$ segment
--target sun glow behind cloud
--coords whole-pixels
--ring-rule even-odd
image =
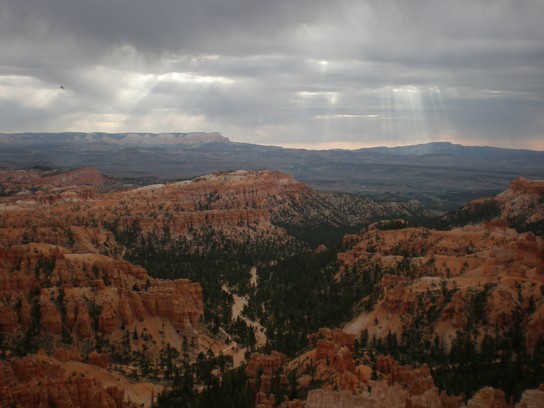
[[[383,87],[380,91],[381,131],[385,139],[396,138],[399,144],[410,143],[416,143],[441,140],[444,135],[454,136],[454,134],[444,104],[441,91],[438,87],[432,86],[428,87],[412,85]]]
[[[273,2],[249,7],[227,0],[224,8],[206,0],[194,8],[186,2],[134,2],[129,9],[121,0],[62,3],[51,0],[29,0],[2,4],[0,31],[0,123],[4,132],[33,131],[64,131],[85,123],[95,131],[175,131],[218,130],[235,141],[269,144],[300,143],[305,144],[334,142],[396,145],[453,138],[451,141],[522,147],[541,145],[544,141],[542,47],[544,2],[537,0],[524,0],[524,7],[507,7],[504,2],[445,2],[430,0],[416,7],[410,2]],[[144,119],[153,129],[138,129]],[[188,128],[198,124],[202,129]]]

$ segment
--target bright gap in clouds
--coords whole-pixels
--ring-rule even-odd
[[[345,92],[299,92],[299,100],[304,101],[308,109],[314,110],[319,107],[322,113],[313,115],[319,130],[315,141],[317,149],[327,145],[333,148],[357,148],[386,144],[391,146],[421,143],[432,141],[450,140],[455,134],[450,125],[440,89],[434,86],[428,87],[408,85],[404,86],[389,86],[376,89],[355,90],[351,97]],[[297,146],[307,147],[311,144],[305,143]]]

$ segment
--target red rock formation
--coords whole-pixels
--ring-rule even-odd
[[[128,325],[132,324],[133,320],[133,314],[132,309],[130,304],[130,300],[126,294],[124,294],[120,296],[119,308],[119,316],[123,325]]]
[[[131,309],[134,315],[138,320],[138,321],[142,321],[144,317],[145,309],[143,303],[142,298],[138,293],[130,292],[129,295],[131,307]]]
[[[111,302],[109,302],[102,305],[102,310],[98,320],[98,329],[103,333],[108,334],[112,334],[117,327],[119,323],[119,319],[115,309]]]
[[[449,349],[458,329],[463,329],[469,320],[470,305],[477,293],[485,293],[487,297],[483,303],[483,312],[485,319],[480,322],[482,332],[493,333],[496,327],[500,333],[510,331],[514,322],[513,317],[518,296],[516,285],[522,285],[523,313],[527,314],[522,320],[528,348],[532,349],[538,341],[544,328],[544,312],[527,306],[530,298],[537,299],[540,295],[538,291],[544,284],[544,276],[539,273],[544,270],[544,240],[529,233],[519,234],[502,221],[500,226],[497,222],[454,229],[450,231],[437,231],[420,228],[409,228],[394,230],[367,229],[360,234],[357,241],[351,236],[351,248],[338,256],[342,272],[359,273],[377,268],[398,273],[398,279],[393,279],[387,274],[375,288],[381,294],[371,312],[366,312],[345,327],[345,331],[359,335],[365,328],[371,337],[384,338],[391,332],[399,337],[406,327],[411,327],[416,312],[423,315],[440,311],[439,318],[433,317],[430,321],[434,322],[429,342],[436,336],[443,338],[445,347]]]
[[[55,406],[60,407],[103,408],[120,408],[129,406],[124,401],[124,391],[116,387],[105,388],[100,381],[94,378],[84,378],[78,375],[68,375],[61,366],[46,359],[41,359],[35,356],[29,356],[24,358],[0,362],[0,406],[5,407],[18,406],[16,407],[34,408]],[[58,357],[72,359],[78,351],[59,350]]]
[[[528,390],[524,391],[520,399],[519,408],[539,408],[544,407],[544,386],[541,385],[540,389]]]
[[[92,333],[92,323],[88,311],[86,304],[82,302],[79,302],[77,310],[78,310],[75,324],[76,332],[80,337],[84,338],[88,338]]]
[[[78,350],[75,346],[70,347],[72,348],[61,348],[57,349],[53,355],[57,360],[64,362],[71,361],[75,361],[80,362],[83,360]]]
[[[29,304],[26,299],[26,297],[21,297],[23,298],[20,298],[19,321],[22,326],[26,327],[31,321],[31,309]]]
[[[449,304],[445,306],[439,318],[443,321],[450,322],[456,330],[457,329],[463,327],[466,322],[467,318],[466,313],[466,300],[464,292],[458,292],[453,295]]]
[[[107,355],[106,354],[102,354],[95,352],[93,352],[89,354],[88,359],[89,364],[91,364],[99,367],[104,369],[108,369],[109,365],[109,359]]]
[[[400,384],[409,391],[410,395],[415,396],[421,395],[430,390],[434,390],[435,386],[429,367],[425,364],[418,368],[414,368],[411,366],[404,366],[400,365],[390,356],[379,355],[376,359],[376,370],[384,374],[389,385],[392,385],[396,383]]]
[[[287,400],[285,401],[283,401],[279,406],[279,408],[302,408],[306,407],[306,403],[303,401],[299,400],[295,400],[291,401]]]
[[[156,316],[168,319],[173,323],[174,327],[182,332],[190,334],[192,330],[198,329],[203,310],[202,287],[197,283],[193,283],[187,280],[166,281],[154,280],[147,291],[138,293],[141,297],[143,306],[151,316]],[[137,316],[141,315],[141,311],[137,310],[134,314]],[[133,305],[139,302],[135,302],[133,297]]]
[[[65,323],[68,329],[71,330],[73,329],[76,323],[77,316],[78,310],[78,304],[79,302],[74,299],[70,298],[72,299],[69,299],[66,305],[66,310]]]
[[[255,407],[258,408],[274,408],[276,405],[276,400],[274,395],[266,396],[263,392],[262,394],[261,392],[257,394],[255,403]]]
[[[277,351],[272,351],[270,355],[266,355],[258,353],[253,353],[250,358],[245,369],[246,376],[252,379],[257,379],[260,371],[269,376],[273,376],[287,360],[286,356],[281,353],[275,352]]]
[[[507,408],[508,406],[506,402],[504,391],[490,387],[485,387],[476,393],[471,400],[468,401],[467,408]]]
[[[323,408],[336,407],[349,408],[372,407],[400,407],[411,406],[409,399],[408,392],[398,385],[391,387],[378,382],[374,384],[371,395],[367,392],[360,395],[354,395],[345,391],[317,390],[313,390],[308,393],[306,408]]]
[[[308,335],[308,341],[310,346],[316,346],[319,339],[324,339],[329,340],[333,342],[337,345],[341,347],[345,347],[354,352],[355,335],[347,333],[341,330],[335,329],[321,328],[315,333]]]
[[[10,384],[15,381],[22,382],[29,382],[36,380],[48,378],[51,379],[58,379],[62,377],[63,373],[60,365],[46,362],[35,356],[29,356],[19,359],[13,359],[8,362],[1,362],[6,365],[3,369],[10,371],[14,378],[9,380]],[[5,367],[9,366],[9,370]]]
[[[42,300],[41,305],[40,326],[41,330],[47,333],[54,334],[60,334],[62,327],[62,319],[60,313],[55,304],[49,301]]]
[[[9,307],[0,305],[0,333],[9,333],[14,331],[18,326],[18,317],[15,311]]]

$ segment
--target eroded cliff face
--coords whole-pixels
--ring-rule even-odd
[[[178,355],[185,353],[191,359],[200,351],[201,323],[204,310],[202,289],[199,284],[183,279],[168,281],[151,278],[144,269],[123,259],[124,247],[116,242],[113,234],[100,226],[72,225],[70,216],[63,218],[62,211],[82,198],[63,198],[57,201],[17,203],[0,206],[0,316],[1,352],[6,361],[2,363],[3,382],[0,388],[0,406],[21,406],[112,407],[133,406],[128,401],[140,400],[145,406],[149,406],[152,387],[143,392],[129,385],[122,375],[145,376],[161,357],[167,347]],[[104,376],[108,377],[113,363],[116,367],[121,362],[118,386],[111,387],[112,380],[103,382]],[[10,220],[18,220],[19,213],[24,221],[18,226],[10,225]],[[58,348],[69,344],[77,345],[68,352]],[[82,360],[104,371],[90,368]],[[43,354],[35,355],[39,348]],[[28,355],[22,359],[14,356]]]
[[[528,225],[539,222],[544,219],[544,207],[543,203],[544,191],[544,180],[530,180],[523,178],[519,178],[512,181],[508,189],[504,192],[498,195],[495,199],[500,205],[502,209],[502,217],[511,221],[514,223]]]
[[[362,356],[363,363],[357,365],[353,356],[354,336],[339,330],[322,329],[309,337],[310,351],[289,361],[279,353],[273,352],[269,355],[253,354],[250,359],[246,373],[254,395],[257,408],[271,408],[275,406],[278,398],[282,398],[279,408],[327,408],[332,407],[355,408],[374,407],[451,408],[472,407],[476,408],[515,407],[521,408],[540,407],[544,400],[543,388],[527,390],[523,393],[519,402],[515,404],[512,398],[507,399],[503,390],[490,387],[482,388],[466,401],[463,395],[451,395],[439,390],[432,377],[430,368],[425,364],[420,366],[402,365],[391,356],[377,355],[374,361],[366,354]],[[301,399],[290,400],[287,395],[297,393],[307,395]],[[291,382],[286,378],[296,378],[296,383]],[[281,394],[274,395],[273,390]]]
[[[53,356],[49,357],[43,354],[27,356],[23,358],[16,358],[0,362],[0,407],[18,407],[33,408],[54,406],[59,407],[104,408],[127,408],[136,407],[148,399],[147,392],[141,392],[146,388],[157,391],[161,389],[146,383],[136,386],[119,377],[113,377],[106,371],[106,367],[100,364],[91,356],[88,364],[81,362],[81,357],[76,349],[58,349]]]
[[[108,371],[114,365],[121,375],[143,376],[166,355],[167,345],[190,361],[198,352],[213,349],[213,339],[203,333],[201,322],[204,310],[201,285],[186,280],[164,281],[150,278],[144,269],[125,260],[128,242],[136,242],[139,248],[174,250],[184,254],[204,254],[208,251],[223,251],[243,245],[293,245],[295,241],[281,225],[313,227],[325,219],[331,226],[354,225],[376,218],[418,213],[416,204],[380,204],[363,198],[354,201],[344,196],[317,193],[286,175],[275,171],[219,173],[168,185],[155,185],[128,191],[100,194],[91,178],[72,188],[66,186],[78,178],[51,182],[36,195],[29,192],[0,200],[0,332],[3,336],[3,356],[9,359],[2,369],[9,384],[19,384],[14,388],[2,388],[1,397],[13,404],[27,399],[24,389],[34,390],[39,405],[46,399],[76,406],[74,396],[92,392],[103,407],[128,401],[126,385],[106,393],[96,370]],[[445,231],[417,228],[388,229],[379,223],[345,239],[346,250],[338,256],[339,275],[356,274],[372,292],[360,298],[360,315],[347,325],[344,331],[323,329],[309,337],[310,350],[291,362],[279,353],[252,355],[246,370],[258,407],[267,408],[277,404],[272,390],[312,389],[306,401],[282,401],[282,407],[365,406],[458,407],[462,399],[439,393],[426,365],[416,367],[401,365],[389,357],[355,359],[355,340],[364,330],[370,338],[383,339],[395,335],[398,340],[416,324],[427,329],[416,334],[431,344],[439,337],[447,349],[468,326],[478,331],[477,343],[487,335],[494,337],[504,335],[520,324],[528,350],[534,350],[544,331],[544,245],[542,239],[530,232],[518,233],[508,225],[528,208],[536,210],[522,220],[538,223],[542,198],[541,188],[523,180],[513,183],[512,193],[497,197],[503,217],[482,224]],[[38,357],[61,373],[36,384],[8,373],[19,364],[14,355],[22,355],[41,347],[51,357]],[[473,404],[502,401],[499,392],[484,390],[475,396]],[[73,381],[62,374],[67,363],[76,372],[92,372],[87,381]],[[526,406],[540,400],[538,389],[523,395]],[[77,344],[76,350],[56,351],[62,344]],[[38,368],[28,368],[39,377]]]
[[[298,228],[315,228],[323,224],[335,228],[358,225],[383,217],[422,215],[423,211],[417,203],[380,203],[362,197],[321,193],[298,182],[288,175],[274,171],[237,171],[212,174],[177,183],[152,185],[130,190],[99,195],[89,180],[82,178],[88,182],[64,191],[53,191],[48,195],[25,194],[18,196],[4,197],[0,203],[0,227],[11,228],[10,237],[4,237],[5,244],[13,245],[26,241],[64,245],[71,240],[86,242],[77,228],[94,229],[106,234],[112,232],[127,242],[150,243],[161,248],[175,248],[188,253],[204,253],[213,250],[231,250],[242,245],[290,247],[295,241],[283,227]],[[111,256],[122,256],[118,248],[109,248]]]
[[[22,245],[5,252],[4,262],[0,267],[0,295],[4,312],[0,318],[0,328],[4,334],[22,331],[36,319],[39,324],[39,329],[44,333],[59,335],[63,329],[68,331],[76,338],[88,338],[95,332],[111,335],[123,328],[132,330],[137,324],[144,325],[148,318],[162,318],[182,335],[192,337],[198,332],[203,312],[202,290],[199,284],[184,280],[165,281],[150,278],[142,268],[123,261],[96,254],[73,254],[65,247],[41,246],[42,251],[37,251],[36,245]]]
[[[542,316],[544,304],[540,301],[544,287],[544,241],[531,233],[519,233],[508,227],[504,221],[498,220],[446,231],[439,231],[422,228],[405,228],[397,230],[384,230],[371,226],[359,235],[346,237],[345,242],[351,248],[338,256],[341,267],[340,273],[358,273],[376,287],[372,296],[361,300],[368,303],[368,309],[346,326],[346,331],[358,335],[365,329],[371,337],[383,338],[391,332],[401,336],[406,327],[410,326],[419,315],[431,329],[430,333],[444,339],[447,348],[458,330],[462,330],[471,322],[477,325],[482,332],[480,340],[487,334],[494,337],[497,333],[506,333],[513,327],[515,313],[521,313],[528,348],[532,350],[542,333]]]
[[[260,381],[260,388],[255,392],[256,406],[263,408],[273,407],[277,397],[271,393],[270,378],[276,376],[280,381],[274,387],[287,395],[293,392],[294,387],[297,391],[310,390],[303,400],[284,400],[280,407],[344,407],[348,408],[363,407],[460,407],[463,403],[463,398],[440,393],[435,384],[428,366],[413,367],[399,364],[390,356],[378,356],[374,364],[368,355],[363,356],[363,363],[357,364],[353,354],[355,337],[340,330],[323,329],[309,336],[310,351],[290,361],[276,353],[266,356],[255,354],[251,356],[246,373],[251,384],[259,384],[255,372],[267,372]],[[284,377],[297,379],[295,384],[286,380],[281,382]]]

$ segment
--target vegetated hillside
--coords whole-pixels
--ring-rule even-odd
[[[522,190],[517,179],[508,191],[495,198],[495,204],[472,213],[473,204],[445,218],[462,224],[458,214],[468,214],[463,226],[440,230],[413,226],[402,220],[381,221],[364,228],[360,233],[346,236],[341,248],[321,248],[303,252],[259,268],[256,286],[248,291],[248,303],[243,312],[252,320],[259,320],[266,329],[267,341],[262,353],[252,354],[245,369],[245,377],[238,371],[229,377],[228,387],[205,385],[202,392],[183,401],[179,386],[173,385],[170,392],[160,395],[160,407],[176,401],[181,406],[204,406],[211,401],[237,401],[251,393],[256,407],[384,406],[447,407],[475,406],[480,407],[509,406],[542,406],[544,402],[544,338],[544,240],[531,232],[518,231],[508,225],[509,215],[515,213],[538,223],[542,200],[540,190],[543,182],[522,180]],[[343,331],[318,328],[343,325]]]
[[[357,235],[347,236],[344,241],[349,248],[338,256],[341,266],[339,276],[350,276],[360,283],[361,292],[357,307],[358,315],[344,327],[344,331],[358,335],[364,346],[381,353],[389,353],[402,361],[430,364],[438,387],[450,392],[470,394],[483,385],[493,385],[518,398],[523,389],[544,382],[542,366],[544,315],[544,240],[532,232],[524,232],[543,222],[544,181],[514,180],[508,190],[494,198],[471,203],[464,208],[442,219],[454,225],[471,222],[475,224],[443,230],[410,227],[398,222],[382,222],[374,224]],[[512,381],[512,373],[518,373],[520,380]]]
[[[119,258],[122,251],[110,232],[100,228],[69,226],[61,227],[32,227],[34,242],[29,242],[22,228],[1,227],[0,236],[2,243],[0,250],[0,353],[1,357],[0,406],[90,406],[111,407],[134,406],[149,402],[149,393],[159,393],[162,386],[153,384],[157,379],[174,377],[180,370],[173,365],[184,355],[188,361],[215,342],[219,348],[222,341],[214,341],[201,326],[204,309],[201,285],[186,280],[164,281],[151,278],[145,270]]]

